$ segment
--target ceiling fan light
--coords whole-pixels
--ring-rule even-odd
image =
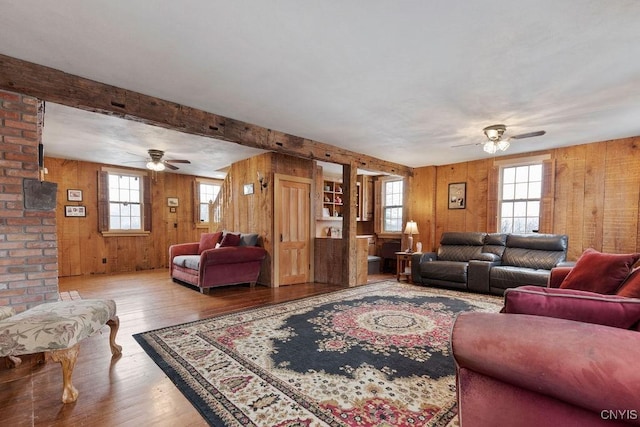
[[[489,154],[495,154],[497,150],[497,145],[492,141],[486,141],[483,146],[483,150]]]
[[[149,161],[146,165],[147,168],[154,171],[162,171],[165,169],[165,165],[163,163],[159,162]]]
[[[497,148],[503,151],[507,150],[510,146],[510,142],[508,140],[504,139],[497,142]]]
[[[486,129],[485,132],[486,136],[491,140],[495,140],[499,137],[499,133],[497,129]]]

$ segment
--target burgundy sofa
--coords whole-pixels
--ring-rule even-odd
[[[456,365],[460,426],[597,426],[640,425],[640,369],[635,365],[640,352],[640,254],[604,254],[588,249],[578,260],[574,268],[557,268],[552,270],[548,287],[523,286],[506,290],[503,313],[462,313],[455,321],[452,333],[452,349]]]
[[[223,233],[237,235],[240,239],[235,245],[225,246],[220,246],[214,235],[219,234],[217,239],[225,243],[222,233],[206,233],[199,242],[188,243],[171,245],[169,249],[170,273],[173,280],[183,282],[198,287],[202,293],[208,293],[209,288],[236,284],[249,283],[252,287],[257,282],[266,253],[264,248],[257,246],[257,235],[240,233]],[[208,239],[208,247],[202,243]],[[212,241],[210,236],[214,236]]]
[[[640,332],[590,323],[534,315],[468,312],[457,317],[452,334],[452,347],[456,364],[459,426],[488,427],[513,426],[525,427],[556,426],[601,426],[640,425],[640,371],[635,364],[640,352]]]

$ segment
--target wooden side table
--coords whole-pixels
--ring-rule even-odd
[[[397,264],[396,268],[397,278],[397,282],[404,278],[408,283],[412,283],[411,272],[411,261],[413,253],[406,252],[402,251],[403,252],[396,252]]]

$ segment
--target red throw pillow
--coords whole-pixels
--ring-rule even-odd
[[[636,267],[633,271],[629,276],[622,284],[619,289],[616,295],[631,298],[640,298],[640,267]]]
[[[615,254],[601,253],[590,247],[581,255],[576,264],[562,282],[559,288],[570,289],[575,289],[593,292],[603,294],[615,294],[622,283],[630,273],[631,268],[640,256],[640,254],[635,253],[631,254]]]
[[[237,246],[239,246],[241,239],[240,234],[226,233],[224,236],[220,245],[220,247]]]
[[[217,232],[215,233],[202,233],[198,249],[198,254],[201,254],[204,250],[211,249],[215,248],[216,244],[219,242],[223,232]]]

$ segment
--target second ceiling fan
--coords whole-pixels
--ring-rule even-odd
[[[192,163],[188,160],[181,160],[169,159],[163,160],[164,151],[155,149],[149,149],[148,152],[150,159],[146,165],[147,169],[154,171],[161,171],[166,168],[172,170],[178,170],[179,168],[171,163],[189,164]]]
[[[505,138],[504,135],[506,127],[503,123],[484,127],[483,132],[488,139],[484,142],[458,145],[453,147],[476,145],[482,145],[484,151],[490,154],[495,154],[498,150],[503,151],[508,149],[510,145],[510,140],[515,140],[545,135],[546,131],[542,130],[515,135]]]

